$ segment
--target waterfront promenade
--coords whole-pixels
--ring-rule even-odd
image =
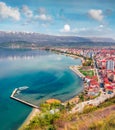
[[[78,66],[74,65],[76,66],[70,66],[69,68],[74,72],[81,78],[85,78],[85,76],[78,70],[79,66]]]

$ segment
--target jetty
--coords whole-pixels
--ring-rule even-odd
[[[13,96],[17,93],[18,89],[19,88],[15,88],[10,97],[11,98],[22,103],[31,107],[39,109],[39,107],[35,105],[23,100]]]

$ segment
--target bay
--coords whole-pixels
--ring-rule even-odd
[[[43,102],[47,99],[52,98],[56,98],[62,101],[65,101],[73,97],[77,94],[83,89],[82,84],[82,80],[76,74],[72,72],[69,68],[70,65],[80,65],[82,60],[78,59],[74,59],[70,57],[64,56],[66,55],[54,54],[54,53],[41,50],[22,50],[0,49],[0,130],[17,130],[20,125],[21,125],[28,115],[31,112],[32,108],[16,101],[11,99],[10,96],[12,92],[15,88],[26,86],[28,87],[27,89],[23,90],[21,90],[19,94],[16,95],[17,97],[30,102],[36,105],[38,105]]]

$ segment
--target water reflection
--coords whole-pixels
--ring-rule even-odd
[[[21,49],[17,50],[13,49],[0,49],[0,60],[8,59],[9,60],[16,60],[21,59],[28,60],[33,59],[39,56],[50,55],[51,53],[46,51],[40,50],[33,50],[35,51],[31,50],[27,50]]]

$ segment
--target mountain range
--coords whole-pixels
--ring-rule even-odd
[[[10,46],[12,44],[17,45],[30,46],[34,44],[34,46],[95,46],[96,44],[94,43],[98,43],[97,45],[100,46],[114,46],[115,44],[115,40],[111,38],[107,38],[93,37],[86,37],[70,36],[56,36],[43,34],[37,33],[31,32],[33,33],[25,32],[13,32],[9,31],[11,32],[0,31],[0,44],[1,48],[3,46]]]

